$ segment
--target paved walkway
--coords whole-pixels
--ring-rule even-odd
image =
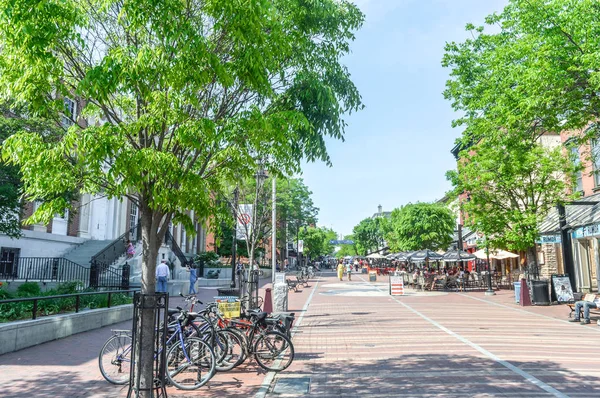
[[[513,292],[502,292],[489,298],[480,293],[416,293],[408,288],[409,296],[393,297],[387,296],[387,280],[369,284],[364,276],[355,274],[352,282],[338,282],[330,272],[299,293],[290,292],[290,305],[300,325],[294,337],[297,358],[288,370],[278,375],[261,372],[252,361],[236,371],[217,375],[206,388],[191,392],[169,389],[169,397],[230,396],[282,397],[307,395],[314,397],[532,397],[600,397],[600,327],[593,325],[582,326],[565,322],[568,309],[564,306],[536,307],[520,307],[514,304]],[[124,395],[124,390],[104,382],[97,368],[97,355],[103,342],[110,334],[110,327],[0,356],[0,375],[3,397],[115,397]],[[204,291],[203,296],[210,297],[214,292]]]

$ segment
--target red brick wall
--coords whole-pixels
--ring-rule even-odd
[[[582,180],[583,196],[590,196],[600,191],[600,187],[596,186],[593,173],[594,171],[593,165],[590,154],[591,148],[589,144],[585,144],[579,148],[580,156],[580,160],[584,168],[582,171]],[[565,131],[560,134],[563,144],[571,138],[578,136],[583,132],[580,131]]]

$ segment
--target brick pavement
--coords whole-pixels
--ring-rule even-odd
[[[297,358],[288,370],[278,375],[265,374],[251,361],[236,371],[217,375],[206,388],[191,393],[169,389],[170,397],[229,396],[285,397],[298,395],[275,394],[273,389],[281,379],[310,378],[310,397],[376,397],[381,396],[434,397],[600,397],[600,327],[593,325],[583,326],[566,322],[567,306],[523,307],[515,306],[513,292],[501,292],[492,298],[479,293],[436,293],[415,294],[408,288],[409,295],[395,299],[388,296],[385,283],[370,284],[360,275],[355,275],[352,282],[338,282],[331,272],[299,293],[290,292],[290,306],[302,320],[294,339]],[[0,356],[0,377],[3,388],[0,396],[15,397],[112,397],[123,396],[123,389],[109,385],[102,378],[97,367],[97,355],[103,342],[110,334],[110,327]],[[212,297],[213,291],[202,291],[203,298]],[[310,296],[311,301],[305,312],[301,310]]]

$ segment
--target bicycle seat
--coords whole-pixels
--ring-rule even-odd
[[[262,321],[262,320],[266,319],[269,314],[266,312],[255,312],[251,314],[251,315],[256,317],[258,321]]]
[[[181,312],[177,309],[174,309],[170,308],[166,311],[169,311],[167,312],[169,316],[175,315],[180,313]]]

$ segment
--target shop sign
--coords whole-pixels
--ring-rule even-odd
[[[543,236],[539,236],[535,243],[542,244],[552,244],[561,243],[561,236],[559,235],[541,235]]]
[[[588,237],[600,236],[600,224],[593,224],[595,225],[591,225],[577,228],[573,231],[572,235],[574,239],[578,239]]]

